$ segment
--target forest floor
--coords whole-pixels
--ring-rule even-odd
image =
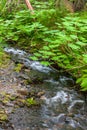
[[[26,89],[25,89],[21,87],[21,83],[19,82],[21,82],[18,78],[17,80],[17,76],[14,70],[15,64],[11,61],[9,61],[4,67],[0,68],[0,122],[2,122],[8,120],[8,114],[12,112],[13,110],[13,108],[17,107],[18,102],[23,101],[22,99],[23,99],[25,95]],[[18,94],[20,93],[22,92],[20,91],[24,91],[24,94]],[[18,100],[20,101],[17,101]]]
[[[28,91],[28,87],[27,89],[25,83],[28,79],[28,76],[26,81],[25,79],[26,77],[26,75],[22,75],[22,74],[21,70],[20,72],[16,72],[15,67],[16,69],[16,65],[12,60],[8,60],[7,63],[3,64],[0,68],[0,127],[3,128],[7,128],[9,129],[7,125],[10,124],[10,126],[10,128],[14,129],[14,127],[12,123],[11,125],[10,123],[9,116],[12,112],[13,114],[17,108],[24,107],[24,106],[27,107],[31,107],[33,105],[37,107],[40,105],[38,101],[38,104],[36,100],[31,100],[32,98],[32,94],[31,94],[33,89],[35,88],[31,87],[32,89]],[[44,93],[39,91],[38,89],[37,93],[38,94],[34,93],[33,92],[33,96],[34,98],[38,97],[38,99],[40,99],[40,95],[43,95]],[[23,71],[25,70],[28,74],[30,70],[25,68],[21,68],[23,69]],[[23,76],[25,77],[22,77]]]

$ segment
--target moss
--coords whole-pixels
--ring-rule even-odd
[[[18,63],[14,69],[16,72],[20,72],[23,66],[23,64]]]
[[[10,60],[10,56],[9,55],[5,53],[3,48],[7,46],[8,45],[2,44],[0,42],[0,66],[1,68],[5,68],[8,64]]]
[[[12,101],[16,100],[17,97],[15,96],[11,96],[10,99]]]
[[[9,98],[5,97],[2,102],[2,103],[7,104],[9,102]]]
[[[10,58],[6,53],[2,52],[0,52],[0,67],[5,68],[9,62]]]
[[[26,100],[26,104],[27,106],[31,106],[38,105],[38,102],[34,99],[31,97],[32,98],[27,98]]]
[[[6,121],[8,118],[6,114],[2,114],[4,115],[0,114],[0,120],[2,121]]]
[[[0,109],[0,122],[5,121],[9,118],[8,117],[4,110],[5,109]]]
[[[30,79],[24,80],[24,84],[26,85],[31,84],[33,83],[32,79],[28,78]]]
[[[7,104],[10,100],[11,95],[7,93],[3,92],[2,95],[3,96],[2,101],[3,104]]]

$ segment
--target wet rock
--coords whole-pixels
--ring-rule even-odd
[[[32,87],[30,85],[26,85],[26,88],[30,89],[28,88]]]
[[[19,76],[17,77],[28,80],[29,82],[30,80],[28,79],[30,79],[28,75],[24,74],[19,74]]]
[[[5,105],[9,107],[14,107],[14,104],[9,102]]]
[[[68,110],[69,112],[78,113],[79,110],[83,107],[84,103],[84,101],[82,100],[75,100],[75,102],[74,100],[68,108]]]
[[[43,82],[43,80],[42,79],[38,77],[34,77],[32,80],[33,83],[38,84]]]
[[[18,93],[22,95],[27,96],[28,94],[28,90],[22,89],[18,90],[17,89],[17,93]]]
[[[60,82],[65,86],[71,86],[72,87],[75,83],[73,79],[71,78],[66,77],[64,76],[60,76]]]
[[[42,92],[38,92],[37,95],[39,97],[43,96],[45,93],[45,91],[40,91]]]
[[[68,115],[65,120],[65,123],[69,123],[71,121],[72,117],[68,117]]]
[[[0,130],[5,130],[1,128],[0,128]]]
[[[55,117],[54,117],[50,120],[55,124],[64,124],[66,119],[66,115],[64,114],[60,114],[59,116]]]
[[[11,94],[10,100],[12,101],[17,100],[15,99],[19,96],[16,94],[12,95]]]
[[[44,101],[47,99],[44,95],[39,98]]]
[[[7,114],[9,114],[13,112],[13,106],[9,107],[11,106],[7,107],[6,106],[5,110]]]
[[[35,97],[33,98],[37,97],[37,92],[33,89],[34,90],[30,90],[28,93],[28,97]]]
[[[74,117],[74,113],[68,113],[67,116],[72,117]]]
[[[21,107],[25,107],[24,106],[26,102],[25,99],[17,99],[15,102],[15,104]]]

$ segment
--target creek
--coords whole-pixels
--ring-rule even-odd
[[[52,68],[41,65],[40,62],[30,60],[30,54],[28,54],[25,52],[24,51],[12,48],[5,48],[5,52],[6,52],[10,55],[11,55],[12,60],[16,63],[20,63],[24,64],[25,67],[30,70],[29,75],[25,75],[23,76],[28,78],[28,76],[34,79],[33,85],[36,90],[40,89],[45,91],[45,94],[40,98],[44,101],[43,102],[40,107],[35,107],[31,108],[23,107],[17,108],[13,114],[12,112],[9,116],[10,124],[11,122],[14,126],[14,130],[83,130],[87,130],[87,104],[85,100],[84,96],[77,92],[74,88],[75,84],[73,79],[70,76],[63,73],[58,72]],[[29,84],[25,86],[29,89],[28,90],[31,88],[31,84]],[[7,130],[13,130],[13,129],[8,126],[9,129]],[[37,80],[38,79],[40,79],[40,82]]]

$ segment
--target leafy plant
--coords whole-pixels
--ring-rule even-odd
[[[27,106],[37,105],[37,101],[31,97],[32,98],[29,98],[26,100]]]
[[[66,11],[58,10],[52,8],[48,9],[46,5],[46,10],[45,8],[41,10],[37,11],[37,9],[32,16],[29,11],[25,10],[22,10],[15,13],[15,15],[12,15],[12,19],[7,18],[9,19],[0,18],[0,42],[6,42],[9,44],[17,46],[33,53],[35,55],[31,58],[34,60],[40,60],[42,64],[47,65],[51,65],[51,67],[54,63],[55,65],[60,67],[66,71],[70,73],[75,77],[76,77],[77,81],[81,86],[82,91],[87,89],[86,81],[87,77],[86,74],[83,70],[87,70],[87,12],[85,12],[77,14],[68,14]],[[77,80],[81,79],[80,80],[80,81]],[[31,1],[34,2],[33,0]]]
[[[87,69],[85,69],[82,71],[83,73],[81,77],[77,79],[76,83],[80,83],[81,87],[82,92],[83,91],[87,91]]]

